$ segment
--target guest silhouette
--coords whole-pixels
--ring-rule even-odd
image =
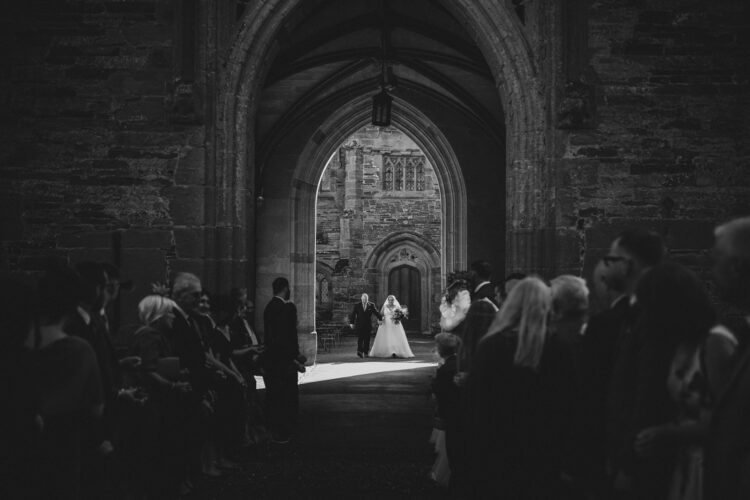
[[[264,356],[264,380],[266,387],[266,398],[268,422],[274,442],[284,444],[289,442],[296,430],[299,405],[298,382],[297,372],[304,371],[304,357],[300,355],[297,336],[297,307],[289,301],[290,295],[289,283],[286,278],[280,277],[273,280],[272,287],[274,295],[264,310],[264,318],[266,349]]]

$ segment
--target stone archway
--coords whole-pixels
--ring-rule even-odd
[[[273,252],[290,233],[278,232],[279,219],[284,210],[289,210],[287,219],[291,233],[291,260],[288,264],[293,297],[297,306],[302,331],[315,329],[315,325],[304,321],[315,316],[314,301],[315,231],[314,217],[318,183],[327,162],[337,147],[351,134],[370,121],[371,106],[369,94],[359,98],[327,119],[311,137],[297,161],[291,180],[289,198],[278,197],[275,206],[263,209],[275,212],[258,221],[259,257],[274,255],[263,262],[267,269],[277,272],[286,256]],[[436,172],[441,194],[442,218],[441,251],[436,252],[436,267],[446,273],[466,267],[466,193],[458,162],[447,140],[427,117],[406,102],[395,99],[393,111],[393,124],[409,136],[425,154]],[[272,275],[258,271],[258,281],[270,282]],[[439,277],[436,282],[439,288],[441,282]],[[424,293],[423,298],[433,294]]]
[[[516,270],[549,273],[553,267],[555,196],[553,179],[549,172],[550,158],[554,157],[553,144],[546,139],[551,118],[545,110],[546,100],[534,54],[522,26],[512,11],[509,3],[492,0],[455,0],[444,4],[465,26],[480,48],[494,77],[506,117],[506,252],[506,267]],[[258,216],[256,203],[255,124],[259,92],[278,47],[276,37],[301,0],[270,0],[249,4],[239,23],[221,77],[222,102],[218,104],[213,131],[213,148],[208,152],[216,166],[213,182],[215,186],[215,204],[209,209],[217,226],[248,229],[227,234],[227,258],[236,263],[246,260],[273,273],[289,274],[296,288],[310,289],[312,285],[314,261],[314,237],[298,239],[294,235],[305,234],[299,218],[286,222],[281,229],[295,241],[289,252],[278,257],[287,261],[284,265],[276,258],[278,250],[273,244],[263,249],[253,247],[263,236],[256,231]],[[292,216],[299,214],[307,199],[314,199],[316,185],[307,174],[293,179]],[[288,217],[289,211],[274,207],[271,218]],[[308,305],[308,310],[300,312],[300,317],[312,317],[314,311]],[[318,146],[328,138],[324,136],[311,139]],[[262,276],[257,276],[254,283],[264,283]],[[238,235],[246,234],[247,238],[239,242]],[[261,301],[267,291],[261,287]],[[425,134],[431,138],[435,131]]]
[[[401,266],[406,265],[416,268],[422,277],[420,296],[421,300],[420,309],[421,316],[420,321],[423,333],[430,333],[431,324],[438,321],[438,301],[434,300],[440,293],[442,283],[440,266],[441,258],[440,252],[427,240],[418,234],[407,232],[398,232],[392,234],[383,240],[372,250],[365,263],[366,280],[381,305],[390,291],[387,289],[389,275],[392,270]]]

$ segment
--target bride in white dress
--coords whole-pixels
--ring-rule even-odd
[[[382,308],[381,313],[383,317],[383,321],[378,328],[374,342],[369,354],[370,357],[392,357],[409,358],[414,357],[409,345],[403,326],[400,321],[396,323],[393,319],[394,311],[402,308],[393,295],[389,295],[386,300]]]

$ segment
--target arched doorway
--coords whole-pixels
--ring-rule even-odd
[[[422,332],[421,317],[421,284],[422,280],[420,274],[419,269],[414,266],[407,264],[403,264],[394,268],[389,272],[388,281],[388,286],[389,294],[393,294],[397,299],[401,305],[408,308],[409,317],[403,321],[403,326],[407,332],[413,331]]]
[[[372,293],[382,305],[388,294],[393,292],[390,287],[393,270],[406,267],[416,270],[420,279],[408,278],[412,289],[403,293],[410,297],[411,304],[403,301],[399,296],[399,301],[410,307],[410,317],[415,325],[418,318],[420,331],[426,334],[437,331],[439,319],[439,299],[442,287],[441,258],[440,251],[421,235],[405,231],[393,233],[382,241],[370,254],[365,263],[365,280],[372,284]]]

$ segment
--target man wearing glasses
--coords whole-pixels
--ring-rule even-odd
[[[604,497],[608,498],[613,477],[608,477],[605,466],[608,460],[613,464],[619,459],[621,443],[629,409],[632,408],[635,388],[633,369],[636,353],[635,336],[630,327],[636,311],[634,292],[637,282],[647,269],[660,263],[665,255],[665,249],[661,237],[652,231],[637,228],[627,230],[619,234],[612,243],[607,254],[602,257],[594,272],[595,287],[601,290],[611,301],[609,309],[591,317],[582,344],[582,356],[588,390],[585,401],[581,408],[582,449],[581,454],[583,473],[591,487]]]
[[[706,482],[705,497],[730,500],[750,498],[750,435],[747,430],[750,417],[750,353],[747,342],[750,332],[750,217],[744,217],[729,222],[718,227],[715,232],[714,261],[713,273],[718,293],[722,299],[738,308],[744,316],[744,320],[733,326],[732,330],[725,329],[739,344],[734,352],[721,361],[715,358],[709,362],[709,348],[706,349],[707,365],[718,365],[728,376],[723,378],[723,385],[716,395],[711,424],[711,433],[706,452]],[[718,371],[708,368],[709,378]]]

